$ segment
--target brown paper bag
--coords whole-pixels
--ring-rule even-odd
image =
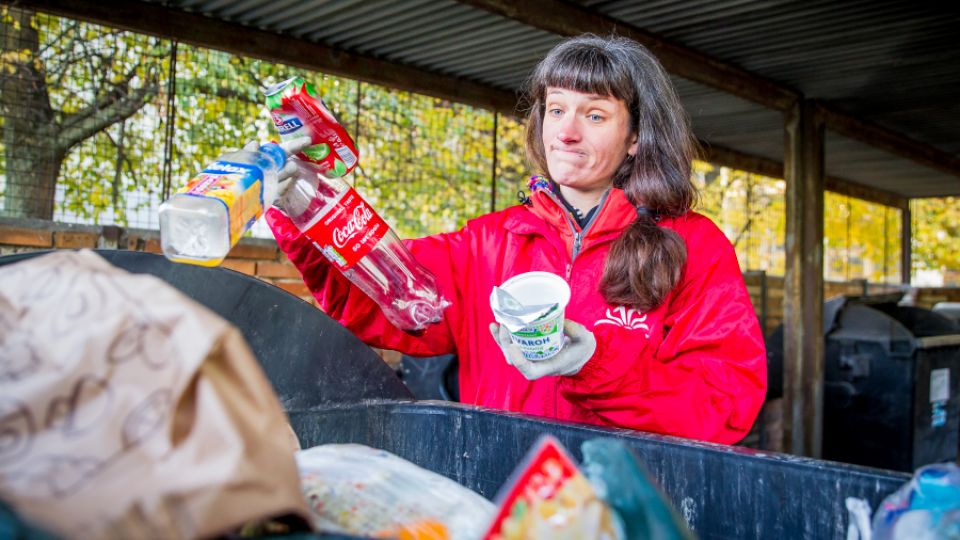
[[[222,534],[250,520],[289,513],[307,516],[300,492],[287,421],[277,399],[239,330],[157,278],[120,271],[91,251],[53,253],[0,268],[0,497],[36,524],[69,538],[194,538]]]

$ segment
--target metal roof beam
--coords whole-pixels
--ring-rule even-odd
[[[835,109],[823,102],[816,102],[818,112],[822,117],[827,128],[847,138],[856,140],[894,154],[903,156],[922,164],[960,178],[960,159],[948,153],[872,123],[852,117]]]
[[[716,165],[724,166],[770,177],[780,179],[784,179],[784,168],[782,163],[775,160],[745,153],[700,141],[701,149],[701,159]],[[828,175],[825,179],[825,186],[827,190],[859,199],[904,210],[909,208],[909,198],[895,193],[863,185],[846,179]]]
[[[459,78],[446,76],[421,69],[334,49],[287,36],[140,1],[134,9],[128,0],[26,0],[20,3],[22,7],[87,21],[201,46],[350,78],[494,110],[513,116],[520,114],[516,111],[518,99],[514,92],[501,90]]]
[[[462,3],[547,31],[564,36],[570,36],[586,33],[622,35],[638,41],[652,51],[668,71],[674,74],[724,91],[773,109],[785,111],[800,97],[798,92],[785,88],[772,81],[687,48],[672,43],[658,36],[593,10],[570,3],[557,0],[526,0],[522,2],[511,0],[456,0]]]
[[[526,0],[520,3],[509,0],[456,0],[462,3],[520,22],[532,27],[565,36],[571,36],[586,33],[622,35],[638,41],[652,51],[670,73],[720,90],[778,111],[787,111],[802,97],[800,93],[773,81],[696,51],[668,41],[659,36],[590,9],[560,0]],[[960,159],[931,146],[840,112],[821,102],[816,107],[825,114],[824,119],[828,128],[849,137],[960,178]]]

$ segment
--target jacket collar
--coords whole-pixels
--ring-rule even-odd
[[[537,189],[530,195],[530,206],[523,207],[524,211],[516,213],[504,223],[505,227],[512,232],[522,234],[542,233],[544,228],[554,229],[564,237],[572,236],[575,229],[579,233],[579,228],[555,195],[547,189]],[[636,211],[621,189],[611,188],[586,232],[585,238],[593,240],[609,237],[617,237],[636,217]]]

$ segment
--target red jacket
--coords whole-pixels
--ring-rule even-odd
[[[766,363],[763,339],[731,243],[709,219],[692,211],[677,219],[664,219],[659,225],[675,230],[686,242],[689,257],[680,283],[659,308],[647,313],[606,303],[597,289],[607,252],[622,230],[636,217],[635,210],[620,190],[612,188],[581,241],[576,258],[571,257],[579,229],[552,193],[537,190],[531,197],[532,206],[518,206],[473,219],[461,231],[405,241],[415,257],[434,273],[443,296],[452,302],[441,323],[431,326],[421,338],[413,337],[391,326],[375,303],[334,269],[281,212],[272,208],[266,215],[280,247],[298,268],[323,310],[368,344],[417,356],[456,353],[459,359],[460,398],[464,403],[573,421],[654,432],[723,443],[735,443],[749,431],[764,399],[766,387]],[[597,351],[577,375],[529,380],[509,364],[487,328],[494,319],[489,303],[491,288],[518,274],[534,270],[551,272],[567,278],[572,295],[565,315],[595,333]]]

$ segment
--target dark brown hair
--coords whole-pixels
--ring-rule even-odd
[[[635,307],[644,312],[658,307],[679,281],[686,261],[686,245],[676,232],[657,226],[660,217],[678,217],[690,210],[696,197],[696,190],[691,180],[691,164],[695,149],[686,114],[664,69],[647,49],[629,38],[584,35],[566,40],[553,48],[535,69],[528,83],[528,99],[531,105],[527,119],[526,152],[534,165],[549,175],[542,138],[545,93],[547,87],[558,87],[581,92],[615,97],[623,101],[631,114],[630,125],[637,138],[638,149],[634,157],[628,156],[614,174],[614,187],[623,189],[627,197],[638,209],[638,216],[614,243],[608,255],[599,289],[608,303]]]

